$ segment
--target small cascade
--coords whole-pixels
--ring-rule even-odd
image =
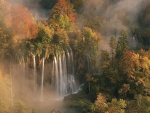
[[[56,91],[58,95],[59,91],[59,79],[58,66],[58,61],[57,63],[58,59],[57,57],[54,57],[54,67],[55,65],[54,71],[54,75],[53,76],[55,77],[54,80],[51,81],[56,81],[54,83],[54,87],[56,87]]]
[[[35,55],[33,55],[33,69],[34,67],[33,71],[34,69],[33,75],[34,73],[34,100],[36,100],[37,87],[37,82],[36,84],[37,79],[37,75],[36,66]]]
[[[59,83],[59,94],[62,95],[63,87],[62,85],[64,81],[63,82],[63,78],[62,71],[63,71],[62,68],[62,61],[60,60],[62,60],[60,56],[59,58],[59,80],[60,78]]]
[[[136,41],[134,36],[132,39],[132,47],[135,48],[136,46]]]
[[[62,61],[64,62],[62,62],[63,66],[62,64],[63,68],[62,66],[63,72],[62,74],[63,76],[62,88],[63,90],[61,95],[66,95],[67,93],[67,75],[66,77],[67,73],[67,69],[66,60],[65,52],[63,51]]]
[[[69,92],[72,93],[76,91],[77,89],[76,80],[75,82],[74,73],[74,67],[73,54],[71,47],[70,49],[70,53],[68,53],[68,65],[69,63],[68,72],[68,80]]]
[[[55,57],[54,58],[53,64],[54,62],[53,67],[54,65],[53,72],[54,73],[51,73],[55,75],[52,75],[52,87],[56,87],[53,89],[56,89],[57,95],[65,96],[67,93],[67,78],[66,74],[67,76],[66,71],[67,73],[66,66],[65,58],[65,54],[64,52],[63,56],[58,56],[58,55]]]
[[[51,91],[54,91],[54,87],[55,81],[54,82],[55,78],[55,75],[54,77],[55,73],[55,63],[56,57],[54,57],[54,59],[52,63],[52,67],[51,78],[53,81],[51,81]]]
[[[45,58],[43,56],[42,63],[42,71],[41,84],[41,101],[43,101],[43,89],[44,77],[44,64]]]

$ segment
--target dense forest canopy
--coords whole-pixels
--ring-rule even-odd
[[[28,102],[22,97],[28,93],[19,91],[13,89],[12,82],[19,80],[16,76],[11,76],[11,65],[15,65],[20,64],[23,58],[26,65],[32,69],[34,67],[32,59],[32,55],[37,61],[36,67],[38,71],[42,69],[42,59],[45,59],[46,66],[51,62],[56,61],[56,57],[66,53],[73,56],[74,60],[74,66],[75,78],[78,80],[79,84],[84,84],[81,91],[77,94],[73,94],[64,98],[65,105],[68,107],[80,108],[82,113],[150,113],[150,99],[150,44],[150,1],[148,0],[89,0],[13,0],[0,0],[0,91],[0,113],[35,113],[37,110],[30,110],[26,109],[24,103]],[[31,74],[26,77],[29,81],[34,76]],[[47,78],[46,83],[54,83]],[[15,73],[20,71],[18,69]],[[46,68],[45,70],[50,70]]]

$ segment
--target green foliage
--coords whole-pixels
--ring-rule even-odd
[[[116,54],[116,58],[119,59],[123,56],[124,52],[128,49],[128,39],[127,41],[128,38],[126,33],[123,29],[120,34],[120,36],[117,43]]]
[[[111,37],[109,44],[111,49],[111,53],[114,54],[114,50],[116,49],[116,38],[115,37]]]
[[[111,53],[111,66],[113,69],[114,65],[114,60],[116,47],[116,38],[115,37],[111,37],[109,44],[111,51],[110,49]]]
[[[111,103],[108,104],[109,108],[108,106],[108,112],[111,113],[125,113],[125,109],[127,105],[126,104],[125,100],[121,99],[120,100],[114,99],[112,99]]]
[[[87,95],[82,91],[81,91],[77,94],[72,94],[68,96],[67,96],[64,98],[65,106],[73,108],[77,108],[77,107],[82,109],[82,112],[86,113],[90,113],[91,112],[90,107],[92,104],[92,102],[91,101],[87,99]]]
[[[145,113],[149,113],[150,111],[149,107],[150,109],[149,104],[150,106],[150,98],[147,96],[137,95],[135,98],[135,100],[132,100],[128,101],[126,112],[127,113],[132,113],[130,112],[135,113],[140,113],[138,112]]]
[[[55,34],[52,32],[54,31],[48,28],[50,27],[43,25],[41,22],[39,25],[39,30],[38,35],[36,39],[37,41],[45,45],[45,44],[49,44],[51,42],[53,34]]]
[[[74,24],[71,22],[70,21],[68,16],[67,15],[63,15],[62,14],[58,15],[55,15],[48,20],[48,21],[50,28],[56,30],[54,31],[59,31],[61,29],[68,31],[70,31],[74,30]]]
[[[101,53],[100,61],[102,69],[108,68],[110,65],[110,59],[108,51],[102,50]]]

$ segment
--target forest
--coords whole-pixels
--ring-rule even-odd
[[[150,113],[150,0],[0,0],[0,113]]]

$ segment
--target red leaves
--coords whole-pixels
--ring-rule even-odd
[[[38,29],[34,20],[31,14],[27,8],[19,4],[15,4],[11,6],[10,15],[9,14],[10,18],[10,25],[13,35],[17,35],[21,38],[35,38],[38,32]]]
[[[66,0],[59,0],[53,8],[53,10],[52,8],[53,14],[66,15],[68,16],[70,21],[75,22],[75,17],[76,19],[75,15],[72,5],[66,2]]]

